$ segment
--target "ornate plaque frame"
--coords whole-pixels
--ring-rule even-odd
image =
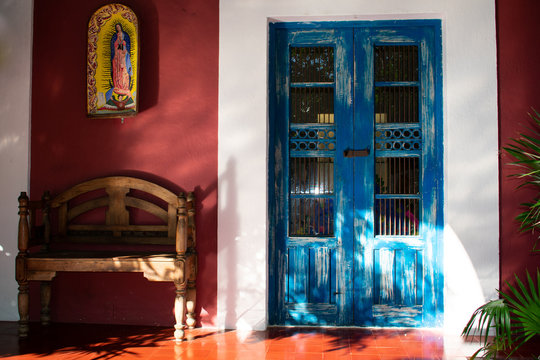
[[[91,17],[88,26],[87,67],[87,116],[92,117],[121,118],[134,116],[138,113],[139,43],[139,28],[137,16],[129,7],[121,4],[108,4],[98,9]]]

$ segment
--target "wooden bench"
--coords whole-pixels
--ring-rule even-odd
[[[118,176],[93,179],[74,186],[53,198],[46,192],[41,200],[31,201],[23,191],[19,198],[18,254],[16,258],[16,278],[18,285],[19,334],[22,338],[28,335],[29,308],[29,281],[41,281],[41,323],[46,324],[50,321],[49,308],[51,293],[51,282],[58,271],[77,272],[141,272],[150,281],[172,281],[176,289],[176,297],[174,301],[175,327],[174,335],[177,342],[184,338],[184,315],[188,327],[193,328],[195,324],[196,277],[197,265],[194,197],[193,193],[176,195],[172,192],[151,182],[131,177]]]

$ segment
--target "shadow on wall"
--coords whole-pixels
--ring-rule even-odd
[[[444,181],[445,191],[445,218],[446,224],[445,241],[452,243],[445,245],[445,268],[449,271],[460,271],[461,261],[467,261],[472,264],[475,276],[479,279],[482,293],[486,297],[497,296],[495,289],[498,284],[499,272],[499,230],[499,195],[497,166],[498,162],[498,133],[495,95],[493,91],[495,84],[494,74],[489,70],[496,65],[492,63],[481,64],[479,59],[475,59],[476,64],[465,64],[462,58],[452,66],[486,69],[474,75],[464,71],[454,76],[449,76],[447,94],[455,94],[454,98],[448,97],[448,114],[445,124],[445,177]],[[453,258],[446,253],[447,249],[452,253],[452,248],[464,251],[459,258]],[[451,119],[463,119],[455,122]],[[454,240],[447,240],[447,236]]]
[[[159,20],[156,8],[152,1],[141,1],[131,6],[133,10],[140,19],[144,15],[144,21],[140,21],[140,42],[141,46],[140,55],[140,64],[144,66],[144,71],[140,71],[140,78],[139,89],[141,89],[139,96],[140,101],[139,106],[139,112],[143,112],[158,104],[159,86]]]
[[[220,253],[219,258],[225,259],[227,272],[226,280],[226,284],[220,284],[226,295],[224,314],[224,323],[226,328],[235,328],[238,319],[237,308],[237,298],[238,294],[237,283],[237,262],[238,252],[236,247],[236,243],[239,229],[237,222],[239,218],[237,207],[237,201],[236,160],[231,157],[227,162],[226,168],[219,181],[219,188],[223,193],[222,197],[224,206],[219,212],[227,215],[228,222],[226,228],[226,233],[221,234],[222,239],[226,239],[227,247],[220,249]]]
[[[197,322],[197,326],[215,326],[216,322],[215,317],[216,311],[214,302],[217,298],[216,259],[216,253],[210,250],[215,248],[215,236],[210,237],[208,234],[205,238],[198,236],[197,241],[198,263],[197,290],[197,298],[195,311]],[[210,184],[207,188],[203,189],[199,186],[195,187],[197,229],[204,227],[209,227],[209,224],[215,224],[215,214],[217,214],[217,203],[211,201],[215,198],[217,190],[217,180]],[[204,209],[204,204],[210,200],[211,204],[209,208]],[[209,243],[208,239],[212,239],[213,243]],[[203,282],[205,287],[200,287]],[[198,235],[202,233],[199,229]]]
[[[469,319],[470,315],[481,305],[485,302],[485,297],[475,267],[464,246],[461,240],[450,225],[446,224],[444,231],[444,262],[445,284],[445,331],[451,333],[460,334]]]
[[[220,207],[218,211],[222,219],[219,236],[221,245],[218,249],[218,256],[219,268],[226,272],[218,277],[218,292],[224,297],[219,301],[218,318],[218,323],[227,329],[250,330],[260,330],[266,327],[266,280],[267,270],[266,247],[260,244],[260,239],[266,236],[265,228],[258,223],[250,223],[246,226],[241,225],[239,211],[240,195],[238,181],[238,167],[236,158],[230,157],[224,170],[219,176]],[[249,208],[243,211],[255,211],[259,204],[255,199],[250,199]]]

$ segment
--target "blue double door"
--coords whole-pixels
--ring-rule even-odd
[[[269,186],[269,318],[270,324],[290,325],[383,326],[441,326],[443,313],[442,236],[442,194],[441,41],[439,21],[404,21],[394,22],[295,24],[272,24],[270,29]]]

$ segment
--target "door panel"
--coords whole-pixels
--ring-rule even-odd
[[[370,75],[370,79],[358,79],[355,83],[358,93],[365,93],[367,87],[371,95],[355,99],[359,107],[357,122],[361,128],[367,128],[364,141],[372,141],[374,149],[373,158],[357,160],[358,166],[362,171],[354,174],[358,177],[363,177],[371,184],[357,191],[356,208],[368,208],[374,216],[367,229],[357,230],[356,249],[360,256],[358,266],[366,280],[360,283],[355,293],[364,301],[357,309],[356,325],[394,326],[420,326],[422,322],[424,280],[422,263],[425,240],[420,228],[423,202],[420,191],[422,184],[420,177],[422,159],[422,102],[427,100],[420,97],[422,87],[429,85],[420,81],[419,50],[423,45],[418,36],[402,33],[397,37],[397,32],[360,29],[356,32],[357,62],[361,73]],[[371,293],[365,295],[367,288],[371,288]],[[372,272],[371,279],[366,272]]]
[[[282,101],[285,108],[282,125],[287,131],[287,136],[282,138],[288,151],[281,153],[281,160],[286,168],[283,173],[288,175],[281,193],[285,199],[281,205],[287,208],[287,228],[283,228],[282,251],[285,266],[282,286],[283,300],[283,324],[316,324],[339,325],[345,306],[352,308],[352,303],[336,290],[343,287],[343,282],[353,275],[346,269],[352,269],[352,238],[343,236],[343,218],[337,215],[345,213],[348,203],[342,194],[346,193],[342,179],[346,171],[351,171],[338,155],[343,149],[340,141],[352,130],[352,76],[352,31],[331,30],[303,32],[283,31],[278,38],[283,57],[288,65],[277,79],[278,86],[289,98]]]
[[[271,51],[275,56],[271,62],[272,74],[270,112],[270,205],[270,324],[285,324],[385,326],[434,326],[442,322],[442,287],[441,258],[442,191],[439,184],[442,176],[440,126],[440,78],[440,58],[436,56],[441,22],[429,22],[425,26],[417,22],[406,22],[417,26],[395,26],[396,22],[380,27],[362,23],[326,29],[311,25],[305,29],[286,26],[272,28]]]

